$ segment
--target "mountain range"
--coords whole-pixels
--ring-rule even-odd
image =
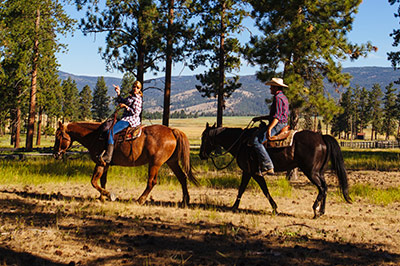
[[[230,98],[226,99],[224,114],[247,115],[257,115],[266,113],[268,109],[265,103],[265,99],[271,97],[268,87],[258,80],[255,75],[240,76],[239,81],[243,86],[234,92]],[[194,85],[199,85],[199,83],[194,75],[192,76],[176,76],[172,77],[171,93],[171,112],[184,110],[187,113],[199,113],[214,114],[216,111],[216,98],[203,98]],[[369,90],[374,84],[380,84],[382,91],[385,91],[385,87],[392,82],[397,81],[400,76],[400,72],[388,67],[353,67],[349,68],[344,68],[343,71],[351,74],[350,87],[362,86]],[[146,81],[144,85],[144,110],[149,112],[162,111],[163,101],[164,78],[162,77]],[[70,77],[75,81],[80,91],[85,85],[89,85],[92,91],[94,90],[98,77],[75,75],[64,72],[59,72],[60,79],[64,80]],[[112,84],[121,84],[121,79],[112,77],[103,77],[108,88],[108,95],[114,98],[115,94]],[[333,97],[337,99],[341,96],[332,86],[326,83],[326,91]],[[346,89],[342,89],[342,92]]]

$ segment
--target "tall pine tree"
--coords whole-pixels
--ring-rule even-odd
[[[63,97],[63,104],[62,108],[63,114],[63,120],[66,121],[77,121],[79,116],[79,105],[77,104],[79,101],[79,92],[75,81],[74,79],[73,81],[71,77],[68,77],[67,79],[63,81],[62,85]]]
[[[225,99],[231,96],[232,93],[242,85],[238,82],[240,76],[236,75],[227,80],[226,75],[239,70],[240,66],[240,55],[241,47],[238,38],[234,35],[244,29],[241,24],[247,13],[245,9],[245,1],[223,0],[214,0],[212,1],[200,0],[197,6],[197,12],[201,15],[198,24],[199,29],[195,38],[195,54],[192,62],[194,67],[204,65],[209,66],[209,70],[202,74],[196,75],[196,77],[202,84],[195,86],[203,97],[217,97],[217,126],[222,126],[223,110],[225,107]]]
[[[374,84],[371,90],[369,91],[368,96],[368,105],[371,112],[371,140],[377,139],[377,137],[378,133],[382,131],[382,106],[381,108],[383,94],[381,88],[379,84]]]
[[[92,105],[92,99],[93,99],[91,90],[89,86],[87,85],[85,85],[79,93],[79,112],[78,119],[81,120],[87,120],[92,118],[92,111],[91,113]]]
[[[149,70],[158,70],[157,61],[160,57],[161,34],[155,30],[159,16],[155,2],[150,0],[118,1],[106,1],[104,8],[99,6],[99,1],[95,0],[75,0],[78,8],[87,7],[87,17],[81,22],[81,28],[84,34],[102,32],[107,33],[106,38],[106,47],[100,49],[101,55],[107,64],[107,69],[117,69],[123,73],[128,72],[132,73],[143,85],[145,72]]]
[[[110,99],[107,93],[108,91],[106,84],[104,80],[104,77],[99,77],[96,84],[93,94],[92,105],[92,112],[93,118],[97,121],[102,121],[108,117],[110,113],[109,105],[110,103]]]
[[[391,135],[393,135],[396,127],[396,123],[397,119],[396,112],[393,111],[396,109],[396,96],[395,91],[397,90],[393,87],[393,83],[390,83],[389,85],[385,87],[386,90],[383,99],[383,118],[382,120],[383,124],[382,128],[383,132],[385,135],[385,139],[388,140]]]
[[[352,44],[347,37],[352,28],[353,19],[361,0],[349,0],[337,1],[333,4],[331,0],[302,1],[289,0],[250,0],[254,9],[253,14],[256,20],[256,25],[264,35],[252,37],[246,51],[246,58],[250,63],[261,66],[257,76],[261,81],[268,81],[274,76],[281,76],[290,87],[284,91],[290,100],[292,122],[296,121],[301,109],[312,98],[322,95],[325,102],[333,101],[326,94],[323,83],[325,79],[336,87],[347,86],[350,78],[349,74],[343,73],[340,61],[350,58],[355,59],[366,54],[375,48],[369,43],[362,45]],[[323,116],[326,109],[324,103],[320,101],[318,113]],[[282,66],[282,73],[278,73]]]

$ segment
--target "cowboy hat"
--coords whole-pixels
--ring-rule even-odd
[[[279,78],[272,78],[272,80],[265,83],[266,85],[277,86],[283,87],[287,87],[289,86],[283,83],[283,79]]]

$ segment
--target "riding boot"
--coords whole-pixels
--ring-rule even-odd
[[[100,161],[103,165],[108,164],[111,162],[113,154],[114,148],[114,144],[108,144],[106,152],[99,156],[99,159]]]

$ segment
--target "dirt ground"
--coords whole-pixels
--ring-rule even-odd
[[[270,206],[260,190],[253,189],[245,192],[238,212],[228,210],[235,200],[237,189],[221,190],[189,187],[192,205],[188,208],[179,208],[177,203],[182,199],[181,191],[167,187],[156,186],[146,204],[142,207],[134,202],[145,187],[123,188],[108,184],[108,188],[117,195],[118,201],[102,203],[95,199],[98,195],[89,182],[85,184],[72,183],[60,185],[50,184],[24,187],[0,185],[0,265],[400,265],[400,202],[384,206],[369,203],[364,199],[354,199],[353,204],[347,204],[336,193],[336,179],[328,175],[327,180],[330,186],[325,215],[313,220],[312,205],[316,196],[316,189],[302,176],[292,183],[291,195],[275,195],[274,199],[278,205],[279,215],[272,215]],[[357,171],[349,173],[350,185],[357,183],[366,183],[383,188],[400,186],[400,173],[388,172]]]

